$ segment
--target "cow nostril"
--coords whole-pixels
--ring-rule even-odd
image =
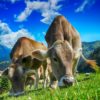
[[[64,79],[63,78],[63,83],[66,85],[70,86],[73,85],[73,81],[72,80]]]
[[[66,79],[63,79],[63,83],[66,84],[68,83]]]

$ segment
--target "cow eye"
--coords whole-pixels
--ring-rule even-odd
[[[57,58],[55,57],[53,57],[53,59],[56,63],[57,62]]]

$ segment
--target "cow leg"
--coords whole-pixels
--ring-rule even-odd
[[[73,67],[73,73],[75,77],[76,75],[77,69],[80,57],[79,57],[75,59],[74,58]]]
[[[48,84],[50,79],[49,78],[48,67],[44,72],[44,82],[43,87],[46,88]]]
[[[47,74],[45,70],[44,72],[44,79],[43,84],[43,88],[46,88],[47,84],[46,78],[46,74]]]
[[[36,78],[34,81],[34,88],[37,89],[38,87],[39,80],[38,69],[37,69],[35,74]]]
[[[48,75],[48,70],[47,65],[47,61],[44,61],[43,64],[44,73],[42,74],[44,74],[43,77],[44,77],[43,88],[46,88],[47,87]]]
[[[29,87],[31,90],[34,83],[33,80],[30,80],[30,87]]]
[[[57,87],[58,82],[54,76],[53,73],[50,73],[50,86],[52,89],[56,89]]]

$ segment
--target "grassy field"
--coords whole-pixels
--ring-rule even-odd
[[[0,100],[100,100],[100,74],[90,74],[90,76],[86,76],[85,74],[81,74],[77,75],[77,78],[78,82],[73,86],[66,88],[59,89],[59,88],[55,90],[53,90],[49,88],[43,89],[39,88],[38,90],[31,89],[27,89],[24,95],[17,97],[12,97],[8,96],[8,92],[7,94],[6,92],[1,95],[0,96]]]

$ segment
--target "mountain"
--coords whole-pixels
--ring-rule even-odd
[[[90,54],[90,57],[96,60],[98,65],[100,66],[100,45],[98,48],[94,50],[94,52]]]
[[[0,44],[0,70],[2,70],[7,67],[8,67],[8,66],[10,59],[9,55],[11,50],[12,49],[10,49],[5,46]]]
[[[100,48],[100,41],[96,41],[94,42],[84,42],[82,43],[83,53],[86,58],[96,60],[98,64],[99,62],[99,57],[98,57],[100,54],[99,49],[100,51],[100,49],[97,48]],[[78,67],[78,71],[81,72],[90,72],[93,71],[91,72],[95,71],[93,70],[89,67],[90,66],[86,64],[86,61],[85,63],[81,57]],[[97,55],[96,56],[96,57],[93,56]]]
[[[7,48],[7,47],[0,44],[0,62],[3,61],[5,61],[10,60],[9,56],[11,49]]]
[[[89,57],[92,52],[93,54],[93,51],[99,47],[100,47],[100,41],[96,41],[92,42],[84,42],[82,43],[83,53],[86,57]]]

